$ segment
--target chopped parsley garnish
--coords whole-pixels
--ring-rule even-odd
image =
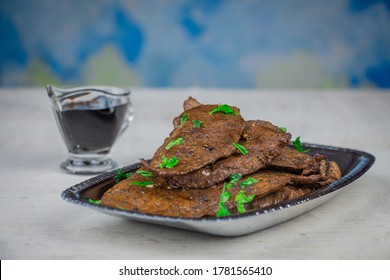
[[[248,154],[248,153],[247,149],[243,146],[237,143],[233,143],[234,146],[244,155]]]
[[[117,183],[130,177],[133,173],[129,172],[131,173],[125,173],[124,174],[123,169],[119,168],[117,171],[117,175],[114,177],[116,182]]]
[[[152,173],[144,170],[137,170],[136,173],[139,174],[144,177],[155,177]]]
[[[184,124],[187,120],[189,116],[187,115],[189,114],[184,114],[181,119],[180,126],[183,126]]]
[[[238,173],[234,173],[236,174],[232,174],[228,177],[230,178],[230,183],[236,184],[234,183],[236,183],[242,178],[242,174]]]
[[[195,128],[200,128],[202,123],[204,123],[202,121],[198,120],[192,120],[193,126]]]
[[[88,201],[89,203],[97,205],[101,204],[101,200],[96,200],[89,198]]]
[[[218,210],[216,217],[220,217],[229,216],[230,213],[225,203],[232,197],[232,193],[226,190],[233,188],[238,181],[242,178],[242,173],[230,174],[230,182],[224,183],[220,198]],[[246,213],[245,204],[251,202],[255,196],[255,194],[248,196],[246,195],[244,190],[240,190],[235,197],[235,201],[237,205],[237,209],[239,213]],[[241,188],[247,187],[259,181],[251,177],[240,183]]]
[[[185,140],[181,137],[177,138],[177,139],[170,142],[165,148],[167,150],[168,150],[174,146],[177,145],[182,144],[184,141]]]
[[[135,182],[130,182],[130,185],[134,185],[142,187],[151,186],[155,185],[154,184],[153,181],[145,181],[143,182],[137,181]]]
[[[242,174],[238,173],[234,173],[236,174],[231,174],[229,178],[230,178],[230,180],[227,184],[226,186],[229,190],[230,189],[242,178]]]
[[[217,215],[216,213],[216,217],[220,217],[229,216],[230,214],[229,210],[228,209],[225,204],[232,196],[232,193],[226,191],[227,185],[227,183],[225,183],[222,190],[220,197],[219,205]]]
[[[224,113],[230,115],[239,114],[234,111],[233,108],[226,104],[222,104],[220,105],[208,113],[211,115],[219,112]]]
[[[250,177],[248,178],[244,181],[240,183],[241,188],[246,188],[244,187],[250,186],[257,182],[258,182],[260,181],[251,177]]]
[[[253,194],[249,196],[246,195],[244,190],[240,190],[238,194],[237,194],[235,198],[235,202],[237,203],[237,209],[239,213],[244,213],[246,212],[245,205],[246,204],[251,202],[255,196],[255,194]]]
[[[224,184],[220,197],[218,212],[217,211],[216,217],[230,216],[230,213],[225,204],[232,196],[232,193],[231,193],[225,190],[230,189],[234,187],[237,182],[242,178],[242,174],[238,173],[237,173],[229,175],[230,181]]]
[[[296,147],[299,152],[305,153],[310,151],[310,149],[306,149],[306,150],[303,148],[300,140],[300,136],[299,136],[294,140],[293,139],[292,144]]]
[[[287,128],[285,127],[279,127],[281,131],[286,132],[287,132]]]
[[[179,161],[176,156],[170,158],[163,156],[161,163],[159,166],[161,168],[166,168],[170,169],[176,166],[179,162]]]

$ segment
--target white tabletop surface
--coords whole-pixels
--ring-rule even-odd
[[[361,150],[373,154],[377,161],[366,174],[340,192],[337,196],[318,208],[291,220],[270,228],[240,237],[220,237],[160,226],[131,221],[110,216],[65,201],[60,197],[63,190],[90,177],[66,174],[59,169],[59,163],[66,158],[67,152],[56,125],[49,100],[44,88],[1,88],[0,96],[0,259],[390,259],[390,92],[369,90],[350,91],[344,90],[303,90],[183,89],[157,89],[133,88],[132,99],[136,110],[134,121],[114,146],[111,154],[121,167],[136,162],[140,157],[149,159],[172,129],[171,120],[182,112],[181,104],[189,96],[197,97],[202,103],[226,103],[240,107],[244,118],[268,120],[276,125],[285,127],[296,136],[301,136],[302,141]]]

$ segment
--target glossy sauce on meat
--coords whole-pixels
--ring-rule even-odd
[[[171,186],[187,188],[203,188],[213,186],[223,181],[232,174],[237,173],[244,175],[252,173],[267,166],[273,159],[281,153],[283,148],[290,143],[291,135],[282,131],[277,127],[266,121],[246,121],[244,130],[239,143],[247,149],[248,153],[244,155],[238,152],[229,157],[216,161],[213,165],[208,165],[185,175],[167,178],[166,182]]]
[[[141,159],[142,168],[127,179],[122,181],[106,191],[102,198],[102,205],[154,215],[189,218],[215,217],[220,207],[221,195],[225,190],[232,174],[243,176],[227,190],[231,196],[224,204],[230,214],[238,214],[238,203],[234,199],[239,193],[244,191],[246,196],[254,196],[244,207],[248,212],[276,205],[307,194],[314,190],[328,185],[340,178],[341,173],[337,163],[330,161],[323,155],[311,155],[300,152],[289,146],[291,135],[267,121],[257,120],[244,121],[237,108],[232,106],[234,114],[216,113],[209,113],[219,105],[203,105],[192,97],[184,102],[184,112],[173,120],[174,129],[155,153],[150,163]],[[178,160],[174,166],[161,166],[163,158],[174,158]],[[237,142],[246,149],[247,153],[243,154],[232,144]],[[240,185],[247,179],[254,180],[250,185]]]
[[[156,175],[166,177],[186,174],[194,170],[196,170],[221,158],[227,157],[233,154],[236,150],[233,144],[238,142],[242,134],[244,127],[244,121],[238,108],[231,106],[235,113],[233,114],[217,113],[211,114],[209,113],[219,105],[200,105],[183,112],[177,119],[182,120],[180,125],[176,126],[169,136],[159,148],[154,155],[150,164],[147,168]],[[173,168],[160,167],[164,158],[173,158],[175,156],[179,163]],[[167,149],[167,145],[180,138],[182,139],[182,143]],[[195,127],[193,121],[201,121],[200,127]]]

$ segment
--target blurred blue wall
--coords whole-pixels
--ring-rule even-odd
[[[96,1],[0,0],[0,86],[14,86],[43,85],[49,83],[60,85],[106,84],[157,87],[185,87],[190,86],[213,87],[246,87],[271,88],[275,87],[314,88],[348,88],[365,87],[390,88],[390,1],[346,0],[312,1],[308,0],[273,1],[235,0],[165,0]]]

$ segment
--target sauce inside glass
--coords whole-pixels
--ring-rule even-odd
[[[60,112],[56,112],[56,117],[60,127],[63,138],[68,148],[69,152],[76,154],[80,154],[95,153],[104,154],[109,152],[119,133],[128,109],[126,104],[119,105],[100,109],[85,109],[85,106],[73,106]]]

